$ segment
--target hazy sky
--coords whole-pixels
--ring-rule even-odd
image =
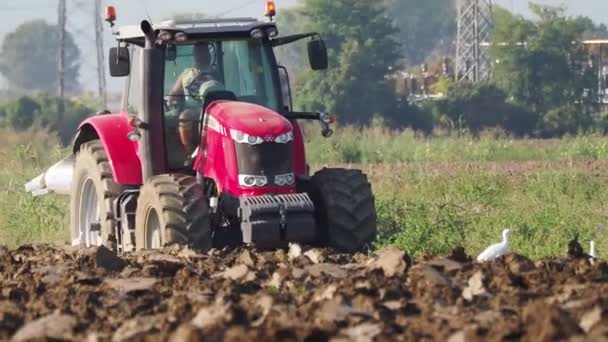
[[[153,19],[160,19],[178,13],[201,12],[213,15],[223,14],[227,16],[251,16],[258,17],[262,15],[264,5],[266,0],[113,0],[102,0],[107,5],[112,4],[117,8],[118,16],[118,24],[134,24],[146,17],[146,7]],[[5,34],[14,30],[22,21],[43,18],[50,22],[56,22],[57,0],[0,0],[0,41]],[[596,21],[608,24],[608,0],[538,0],[534,2],[556,5],[566,5],[570,14],[588,16]],[[493,2],[519,13],[528,14],[528,0],[497,0]],[[80,11],[70,17],[74,27],[85,27],[89,18],[86,14]],[[295,5],[298,0],[275,0],[279,16],[281,8]],[[78,43],[87,50],[90,45],[90,39],[83,38]],[[110,44],[112,40],[111,35],[107,33],[106,45]],[[83,74],[88,73],[86,64],[83,68]],[[70,4],[81,0],[65,0]],[[83,0],[92,3],[93,0]]]

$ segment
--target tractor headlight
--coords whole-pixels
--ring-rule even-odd
[[[277,36],[278,36],[279,33],[277,28],[275,27],[270,27],[266,29],[266,33],[269,37],[273,38]]]
[[[284,134],[280,135],[275,138],[275,142],[278,143],[284,144],[289,142],[293,140],[293,132],[291,131]]]
[[[250,34],[251,34],[251,37],[255,39],[260,39],[264,38],[264,32],[262,29],[258,28],[254,29],[253,29]]]
[[[293,173],[288,173],[290,174],[276,175],[275,178],[275,185],[281,186],[290,185],[294,184],[295,178]]]
[[[233,130],[231,129],[230,131],[232,139],[238,143],[245,144],[255,145],[263,143],[264,141],[261,137],[253,136],[247,134],[237,130]]]
[[[249,175],[239,175],[239,185],[245,187],[262,187],[268,184],[268,181],[266,176]]]

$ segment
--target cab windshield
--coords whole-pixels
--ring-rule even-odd
[[[165,71],[165,95],[169,109],[182,110],[186,108],[202,110],[206,94],[210,91],[220,90],[232,92],[238,100],[258,104],[279,112],[279,106],[277,92],[279,88],[275,86],[269,53],[271,49],[263,45],[260,40],[247,40],[219,41],[208,41],[198,42],[194,44],[173,46],[168,49]]]

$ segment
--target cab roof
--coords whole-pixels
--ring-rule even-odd
[[[155,31],[169,30],[173,31],[178,30],[184,32],[188,37],[196,39],[219,38],[223,39],[238,38],[247,38],[251,36],[251,31],[257,28],[265,29],[269,27],[276,27],[275,22],[266,22],[253,18],[217,18],[215,19],[189,20],[170,20],[157,23],[152,25]],[[144,45],[144,34],[139,25],[120,26],[115,34],[117,40],[140,45]]]

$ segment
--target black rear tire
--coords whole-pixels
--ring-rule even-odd
[[[317,172],[310,180],[306,188],[315,206],[316,223],[319,230],[319,244],[344,252],[353,253],[369,249],[377,234],[375,202],[371,186],[366,175],[359,170],[337,169],[329,169],[325,168]]]
[[[212,232],[210,226],[208,201],[205,196],[202,187],[193,176],[177,174],[153,176],[141,189],[136,214],[136,246],[138,250],[156,248],[175,243],[183,245],[188,245],[195,249],[205,252],[212,248]]]

